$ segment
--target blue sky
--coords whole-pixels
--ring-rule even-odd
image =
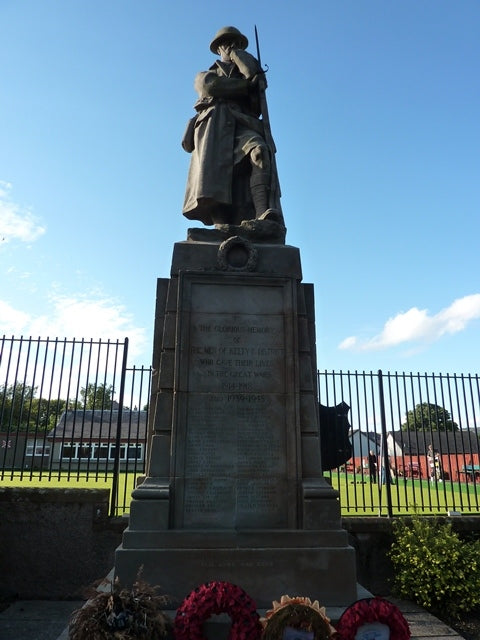
[[[480,180],[480,39],[480,4],[476,1],[412,0],[312,0],[236,3],[145,0],[0,0],[0,127],[0,335],[83,338],[131,338],[130,364],[150,364],[156,277],[168,277],[174,242],[185,240],[190,223],[181,214],[189,157],[179,145],[187,119],[193,115],[193,76],[214,62],[208,43],[220,26],[235,25],[247,35],[254,53],[254,23],[259,29],[263,62],[268,64],[268,99],[287,228],[287,243],[300,248],[304,280],[315,284],[318,366],[324,369],[478,373],[480,325],[479,238]]]

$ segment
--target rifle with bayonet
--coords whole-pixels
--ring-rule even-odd
[[[275,144],[272,136],[267,102],[266,97],[266,83],[265,72],[262,68],[259,41],[257,27],[254,27],[257,52],[257,59],[259,64],[260,70],[258,77],[258,84],[260,107],[264,132],[265,141],[270,151],[271,163],[271,176],[269,202],[271,208],[278,208],[279,204],[279,199],[281,195],[279,183],[275,156],[276,152]]]

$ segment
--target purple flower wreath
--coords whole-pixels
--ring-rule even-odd
[[[232,619],[232,624],[228,640],[257,640],[261,637],[262,628],[260,624],[255,602],[251,598],[242,588],[228,582],[214,581],[202,585],[193,590],[177,610],[174,627],[176,640],[205,640],[202,631],[202,626],[210,616],[226,612]]]

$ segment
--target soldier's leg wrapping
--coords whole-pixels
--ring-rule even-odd
[[[251,193],[257,219],[269,208],[269,197],[271,174],[271,166],[268,148],[264,145],[258,145],[251,150],[250,155],[250,159],[252,167],[250,182]]]

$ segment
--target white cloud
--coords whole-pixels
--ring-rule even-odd
[[[45,227],[41,225],[28,208],[22,207],[10,199],[11,184],[0,180],[0,244],[6,242],[13,240],[18,240],[22,242],[32,242],[45,233]]]
[[[371,339],[362,340],[352,335],[340,342],[339,349],[364,351],[379,350],[384,349],[402,344],[415,342],[429,343],[437,340],[446,334],[453,334],[464,330],[471,321],[480,318],[480,294],[473,294],[456,300],[448,307],[431,316],[427,309],[420,309],[413,307],[406,312],[402,312],[387,320],[382,331]]]
[[[339,348],[347,350],[348,349],[352,349],[357,343],[357,339],[355,336],[351,336],[346,338],[340,343]]]
[[[26,327],[30,319],[29,314],[14,308],[5,301],[0,300],[0,334],[9,336],[14,335],[18,335],[22,333],[24,327]]]
[[[131,316],[122,305],[112,299],[80,295],[64,295],[52,294],[49,299],[49,308],[47,314],[34,316],[19,309],[15,309],[5,301],[0,301],[0,333],[5,335],[59,338],[78,338],[110,340],[122,340],[128,336],[130,343],[129,353],[132,359],[143,353],[146,341],[145,330],[135,325]]]

